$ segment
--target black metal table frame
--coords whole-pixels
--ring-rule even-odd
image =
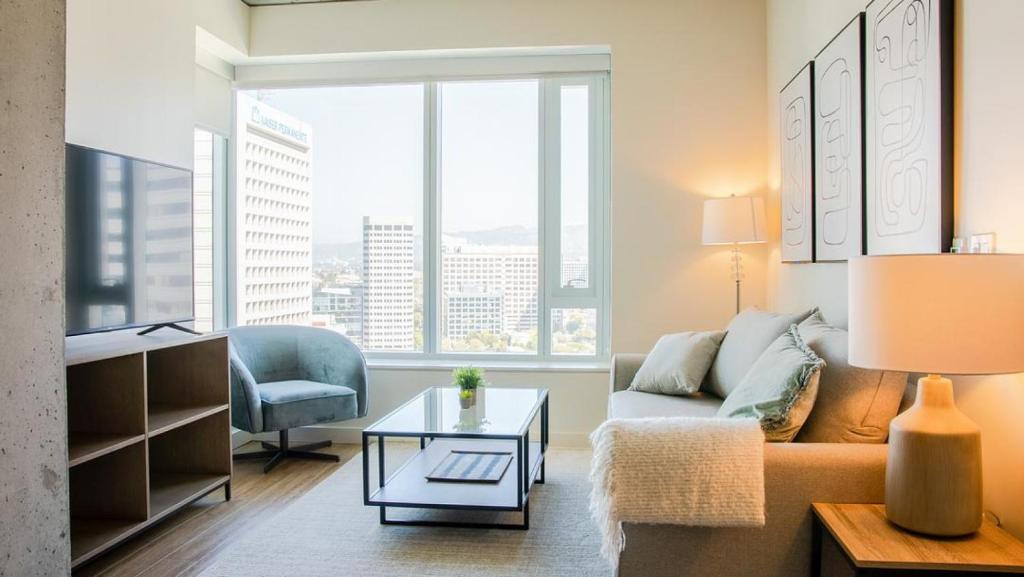
[[[364,430],[362,434],[362,474],[364,505],[380,507],[380,524],[415,526],[494,529],[529,530],[529,495],[534,469],[529,463],[529,447],[530,427],[540,415],[540,445],[539,472],[535,482],[543,485],[545,481],[545,457],[549,439],[549,396],[547,390],[543,390],[543,402],[532,410],[523,427],[517,434],[402,432],[376,432]],[[517,506],[511,507],[409,503],[394,503],[382,504],[371,501],[369,478],[369,439],[376,436],[378,448],[378,488],[383,488],[390,479],[386,474],[385,459],[385,437],[408,438],[419,438],[421,450],[425,448],[428,440],[443,439],[512,440],[516,441],[517,469]],[[523,523],[483,523],[448,521],[387,519],[387,507],[474,511],[522,511]],[[401,471],[401,466],[392,476]],[[380,420],[387,419],[392,413]]]

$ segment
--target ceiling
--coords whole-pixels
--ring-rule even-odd
[[[240,0],[249,6],[269,6],[280,5],[303,4],[317,3],[336,2],[357,1],[359,0]]]

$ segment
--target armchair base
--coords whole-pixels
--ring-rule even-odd
[[[263,441],[262,445],[265,450],[252,452],[240,453],[233,455],[233,460],[249,460],[268,459],[264,466],[264,474],[268,473],[274,468],[285,458],[298,458],[339,462],[341,457],[333,454],[312,452],[315,450],[331,446],[332,442],[328,440],[294,447],[289,447],[288,430],[281,430],[279,434],[279,445],[274,445]]]

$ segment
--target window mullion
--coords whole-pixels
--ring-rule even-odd
[[[559,279],[558,270],[560,257],[559,210],[559,147],[558,136],[559,128],[558,117],[559,109],[558,94],[559,82],[554,79],[544,79],[541,83],[539,114],[539,162],[540,184],[538,240],[539,260],[538,272],[539,278],[538,305],[538,354],[544,357],[551,357],[551,298]]]
[[[423,252],[423,333],[424,353],[435,354],[439,351],[440,329],[439,324],[440,292],[440,210],[438,189],[440,146],[438,129],[440,113],[439,109],[438,86],[437,82],[427,82],[424,86],[425,91],[424,104],[424,169]]]

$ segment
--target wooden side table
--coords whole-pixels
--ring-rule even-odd
[[[815,504],[812,552],[812,577],[835,577],[842,576],[865,577],[928,576],[961,577],[1024,574],[1024,544],[988,520],[976,534],[961,538],[932,538],[904,531],[886,520],[884,505],[864,504]]]

